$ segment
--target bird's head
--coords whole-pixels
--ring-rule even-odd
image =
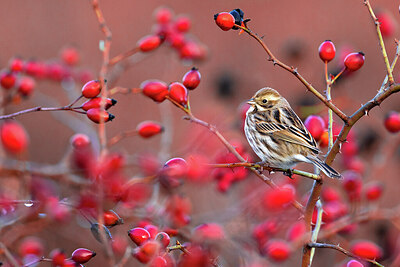
[[[288,105],[286,100],[274,89],[267,87],[265,87],[256,92],[256,93],[247,103],[251,105],[253,107],[260,111],[264,111],[272,108],[281,106],[282,105]]]

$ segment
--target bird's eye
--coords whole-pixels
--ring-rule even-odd
[[[262,101],[263,103],[267,103],[269,101],[267,99],[263,99]]]

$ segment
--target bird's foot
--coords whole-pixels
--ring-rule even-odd
[[[293,179],[292,174],[293,176],[293,170],[292,169],[288,169],[283,172],[284,175],[290,177],[288,178]]]
[[[264,170],[264,162],[256,162],[255,164],[260,166],[261,167],[257,167],[257,171],[258,170],[260,174],[262,174]]]

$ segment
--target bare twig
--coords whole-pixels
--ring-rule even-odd
[[[374,260],[372,260],[360,257],[346,250],[338,245],[329,244],[321,243],[309,243],[306,245],[312,248],[327,248],[334,249],[346,255],[346,256],[365,261],[369,262],[375,265],[380,267],[384,267],[384,266]]]
[[[380,28],[380,23],[377,18],[375,14],[369,1],[370,0],[364,0],[364,4],[366,5],[375,25],[381,50],[384,60],[387,72],[388,78],[389,86],[394,84],[394,80],[392,72],[386,50],[382,35]]]
[[[138,47],[136,47],[130,50],[120,54],[112,58],[109,62],[109,66],[112,66],[133,55],[140,51]]]

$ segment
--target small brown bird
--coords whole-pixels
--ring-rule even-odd
[[[316,142],[297,115],[292,109],[286,99],[281,96],[276,90],[267,87],[259,90],[248,102],[251,106],[246,114],[245,128],[245,134],[250,145],[254,151],[262,161],[272,167],[287,169],[291,168],[300,162],[304,162],[313,164],[328,176],[332,178],[341,178],[340,174],[317,157],[320,152]]]

